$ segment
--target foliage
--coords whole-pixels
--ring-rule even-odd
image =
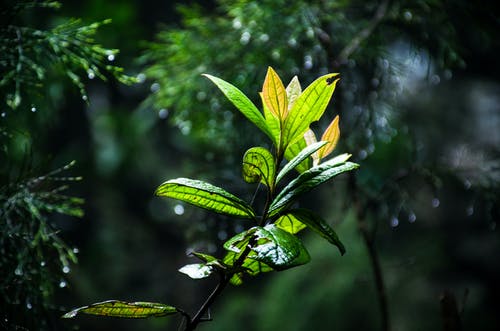
[[[206,254],[192,252],[202,263],[187,265],[178,270],[194,279],[206,278],[215,273],[220,277],[218,286],[193,317],[180,309],[156,303],[129,303],[117,301],[107,301],[76,309],[62,316],[70,319],[80,313],[119,317],[138,318],[149,316],[163,316],[178,313],[186,318],[186,330],[194,330],[203,319],[204,315],[217,296],[227,284],[240,285],[246,276],[255,276],[261,273],[286,270],[309,262],[310,256],[302,242],[295,234],[307,227],[338,247],[342,255],[346,250],[334,231],[325,220],[311,210],[294,208],[296,200],[301,196],[338,175],[359,168],[356,163],[349,162],[350,154],[342,154],[320,164],[321,159],[331,154],[339,136],[337,116],[322,137],[325,141],[307,143],[305,137],[310,125],[321,118],[334,91],[337,74],[328,74],[318,78],[302,92],[298,78],[294,78],[286,89],[277,73],[269,66],[263,85],[261,94],[264,112],[260,112],[254,104],[235,86],[215,76],[206,75],[244,115],[270,138],[274,146],[273,153],[262,147],[251,147],[243,157],[243,178],[248,183],[255,183],[266,188],[264,208],[259,212],[250,204],[221,188],[203,181],[184,178],[169,180],[158,187],[156,195],[175,199],[223,215],[250,220],[255,225],[235,235],[223,244],[227,254],[221,259]],[[282,187],[277,184],[291,169],[297,169],[300,175]],[[299,168],[304,162],[309,161],[313,154],[317,155],[314,164]],[[280,169],[284,157],[290,161]]]

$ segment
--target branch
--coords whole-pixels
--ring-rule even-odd
[[[358,33],[351,41],[351,42],[342,49],[337,58],[333,62],[335,68],[347,62],[352,53],[354,53],[359,47],[362,42],[369,37],[377,26],[382,20],[385,17],[389,3],[389,0],[383,0],[379,5],[373,17],[367,26]]]

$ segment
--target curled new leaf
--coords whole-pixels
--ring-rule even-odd
[[[243,176],[245,181],[249,183],[255,183],[260,181],[270,188],[274,188],[274,180],[276,168],[273,156],[268,150],[262,147],[255,147],[248,150],[245,154],[243,158]]]
[[[218,187],[203,181],[184,178],[170,180],[165,182],[158,187],[155,193],[156,195],[175,199],[221,214],[243,218],[254,218],[255,214],[251,206],[244,201],[222,189]]]
[[[271,204],[269,211],[270,216],[276,215],[278,213],[285,207],[297,199],[297,197],[304,193],[308,192],[319,185],[342,173],[352,170],[357,169],[360,165],[350,162],[346,162],[350,155],[348,154],[342,154],[324,163],[314,167],[304,172],[295,179],[290,182],[276,197]]]
[[[114,300],[110,300],[78,308],[71,311],[62,316],[64,318],[72,318],[81,313],[103,316],[127,318],[135,318],[160,317],[175,314],[181,312],[176,308],[165,304],[148,302],[125,302]]]

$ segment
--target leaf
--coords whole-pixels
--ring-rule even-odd
[[[303,135],[307,130],[312,122],[319,120],[323,114],[329,102],[335,88],[337,80],[331,80],[339,74],[334,73],[322,76],[317,79],[307,87],[297,99],[294,104],[287,117],[285,123],[283,130],[283,146],[285,147],[294,143],[303,137]]]
[[[337,115],[326,129],[321,138],[322,141],[326,141],[329,143],[318,151],[318,156],[320,160],[324,158],[330,154],[335,148],[339,139],[340,135],[339,122],[339,116]]]
[[[286,150],[285,151],[285,155],[284,155],[287,160],[291,160],[300,153],[303,149],[307,147],[306,141],[304,139],[300,139],[300,140],[293,144],[288,146]],[[307,170],[311,167],[311,161],[308,157],[301,162],[294,168],[300,173],[301,173]]]
[[[177,308],[160,303],[144,302],[125,302],[114,300],[110,300],[75,309],[63,315],[62,318],[72,318],[81,313],[103,316],[127,318],[161,317],[175,314],[179,312]]]
[[[332,244],[338,247],[338,248],[342,256],[345,254],[345,248],[335,232],[321,217],[315,214],[311,211],[306,209],[295,209],[285,215],[305,225],[321,236],[326,239]]]
[[[267,73],[264,82],[262,90],[262,98],[264,103],[272,114],[276,117],[282,122],[286,118],[288,111],[288,105],[287,94],[284,86],[280,78],[273,68],[268,67]]]
[[[300,240],[295,236],[279,228],[272,224],[270,224],[262,228],[259,227],[255,234],[256,240],[256,244],[251,247],[252,251],[255,252],[255,256],[251,256],[252,259],[262,262],[274,269],[279,271],[288,269],[300,265],[304,264],[310,261],[310,256]]]
[[[222,92],[227,98],[242,114],[267,135],[273,140],[273,136],[268,128],[265,120],[263,116],[256,106],[252,102],[247,96],[236,87],[229,83],[221,79],[214,76],[207,74],[203,75],[213,82]]]
[[[317,142],[316,136],[315,136],[314,132],[310,129],[309,129],[305,132],[304,137],[304,139],[306,143],[306,145],[311,145]],[[318,165],[320,160],[318,152],[316,152],[312,154],[311,157],[313,161],[313,166],[314,166]]]
[[[297,76],[294,76],[286,88],[286,92],[288,101],[288,110],[290,110],[293,106],[296,100],[300,95],[302,92],[301,86]]]
[[[291,160],[284,166],[280,172],[277,177],[276,182],[277,183],[291,170],[293,169],[299,164],[306,159],[323,146],[327,144],[326,142],[322,141],[315,143],[306,147],[301,151]]]
[[[274,225],[283,230],[289,233],[294,234],[295,234],[307,227],[307,226],[298,219],[293,213],[294,212],[290,212],[283,215],[277,219],[274,223]]]
[[[244,266],[249,264],[248,259],[261,262],[275,270],[284,270],[296,266],[307,263],[310,259],[309,255],[302,243],[297,237],[279,228],[272,224],[262,227],[254,227],[233,237],[224,244],[224,247],[231,252],[238,254],[245,251],[246,246],[251,250],[245,260]],[[236,258],[236,254],[230,258]],[[227,258],[223,261],[226,263]]]
[[[178,270],[178,271],[187,275],[191,278],[194,279],[202,279],[208,277],[214,272],[214,268],[210,265],[199,263],[197,264],[192,264],[186,265]]]
[[[255,183],[259,181],[263,183],[268,187],[272,189],[274,186],[274,180],[275,176],[276,168],[273,155],[266,149],[262,147],[255,147],[248,149],[243,158],[243,176],[244,180],[248,183]]]
[[[324,163],[314,167],[302,173],[297,178],[293,180],[278,194],[270,205],[269,214],[271,216],[275,215],[292,202],[300,195],[309,191],[321,184],[342,173],[358,168],[358,164],[350,162],[346,162],[350,155],[351,154],[342,154]]]
[[[268,129],[272,135],[272,139],[271,139],[275,145],[276,146],[280,146],[281,136],[281,123],[279,119],[280,118],[275,117],[268,108],[265,103],[262,96],[262,93],[260,93],[260,96],[262,100],[263,107],[266,124]]]
[[[171,180],[165,182],[158,187],[155,193],[156,195],[175,199],[221,214],[243,218],[254,218],[255,214],[251,206],[244,201],[222,189],[207,182],[185,178],[179,178]]]

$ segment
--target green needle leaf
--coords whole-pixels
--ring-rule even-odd
[[[179,313],[178,309],[174,307],[159,303],[145,302],[125,302],[114,300],[110,300],[78,308],[71,311],[62,316],[64,318],[72,318],[81,313],[103,316],[127,318],[161,317],[174,314]]]
[[[342,173],[358,168],[358,164],[345,161],[351,156],[348,154],[342,154],[324,163],[314,167],[304,172],[295,179],[290,182],[276,197],[271,204],[269,211],[270,216],[275,215],[292,202],[299,196],[304,193],[308,192],[319,185]]]
[[[156,195],[175,199],[221,214],[242,218],[254,218],[255,214],[251,206],[244,201],[222,189],[207,182],[185,178],[179,178],[171,180],[165,182],[158,187],[155,193]]]
[[[246,182],[251,183],[261,182],[270,188],[274,188],[274,180],[276,169],[273,155],[266,149],[262,147],[253,147],[248,150],[245,154],[243,158],[243,177]]]
[[[213,82],[236,108],[255,125],[260,129],[273,140],[274,139],[272,134],[268,128],[265,120],[262,114],[258,109],[246,95],[235,86],[221,79],[214,76],[207,74],[203,75]]]

